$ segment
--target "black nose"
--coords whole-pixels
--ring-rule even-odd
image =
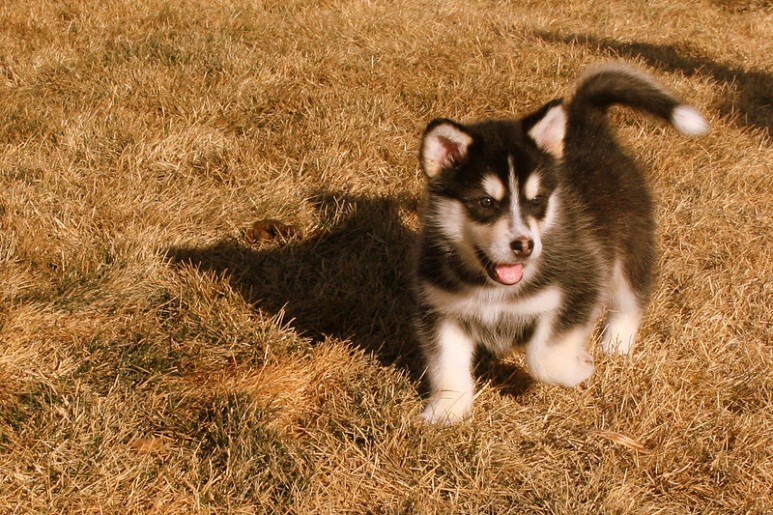
[[[534,247],[534,241],[526,238],[522,238],[511,241],[510,245],[512,250],[517,256],[521,257],[525,257],[530,256],[532,252]]]

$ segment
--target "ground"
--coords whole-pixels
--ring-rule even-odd
[[[768,1],[396,1],[135,0],[107,2],[33,0],[0,5],[0,510],[4,513],[764,513],[773,510],[772,317],[773,149],[772,7]],[[430,120],[441,115],[461,121],[521,115],[568,91],[585,67],[612,59],[640,66],[707,116],[712,132],[703,139],[688,138],[646,116],[619,109],[612,114],[619,138],[646,170],[657,202],[659,266],[655,295],[630,358],[607,356],[595,349],[596,374],[574,390],[530,382],[521,355],[497,363],[483,358],[477,372],[478,392],[472,419],[446,429],[416,422],[424,401],[422,366],[410,325],[409,262],[424,181],[417,159],[420,134]]]

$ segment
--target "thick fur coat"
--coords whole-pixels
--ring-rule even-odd
[[[554,100],[524,118],[462,124],[444,118],[431,121],[423,136],[420,160],[429,181],[415,273],[418,306],[415,323],[426,362],[431,395],[423,416],[430,422],[453,423],[470,414],[474,390],[472,364],[476,350],[481,346],[495,354],[503,354],[516,345],[525,345],[529,371],[537,380],[571,387],[589,378],[593,371],[593,359],[584,346],[595,324],[606,308],[609,312],[603,343],[604,351],[627,353],[632,345],[651,292],[655,262],[653,204],[644,178],[632,159],[620,148],[608,126],[607,109],[617,103],[650,113],[669,122],[684,134],[701,135],[709,128],[697,110],[683,104],[643,72],[618,64],[609,64],[591,71],[580,79],[571,98]]]

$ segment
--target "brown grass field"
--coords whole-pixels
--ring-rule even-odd
[[[773,509],[773,246],[773,99],[773,10],[769,1],[482,1],[112,0],[2,1],[0,20],[0,513],[770,513]],[[587,65],[615,59],[641,66],[708,116],[713,132],[703,139],[689,139],[645,116],[620,109],[612,113],[620,140],[645,166],[658,205],[659,281],[635,350],[628,359],[596,353],[597,373],[576,390],[530,382],[521,355],[504,362],[481,361],[474,416],[456,427],[440,428],[415,422],[423,403],[422,364],[411,329],[410,256],[424,180],[416,159],[421,131],[437,115],[463,120],[521,115],[566,92]],[[263,234],[252,224],[268,218],[286,224],[278,233]]]

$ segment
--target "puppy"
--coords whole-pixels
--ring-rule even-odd
[[[593,360],[584,345],[605,307],[609,313],[602,346],[605,352],[629,353],[650,295],[655,263],[653,206],[644,177],[614,139],[607,122],[607,109],[616,103],[648,112],[669,122],[680,132],[695,136],[707,133],[709,125],[695,109],[683,104],[644,73],[618,63],[598,67],[579,80],[571,98],[554,100],[524,118],[462,124],[446,119],[435,119],[425,129],[419,157],[428,182],[415,270],[417,305],[415,324],[426,363],[431,396],[422,417],[432,423],[452,424],[470,415],[474,391],[473,358],[479,345],[496,355],[506,354],[516,344],[526,344],[526,358],[531,375],[540,381],[570,387],[587,379],[594,370]]]

